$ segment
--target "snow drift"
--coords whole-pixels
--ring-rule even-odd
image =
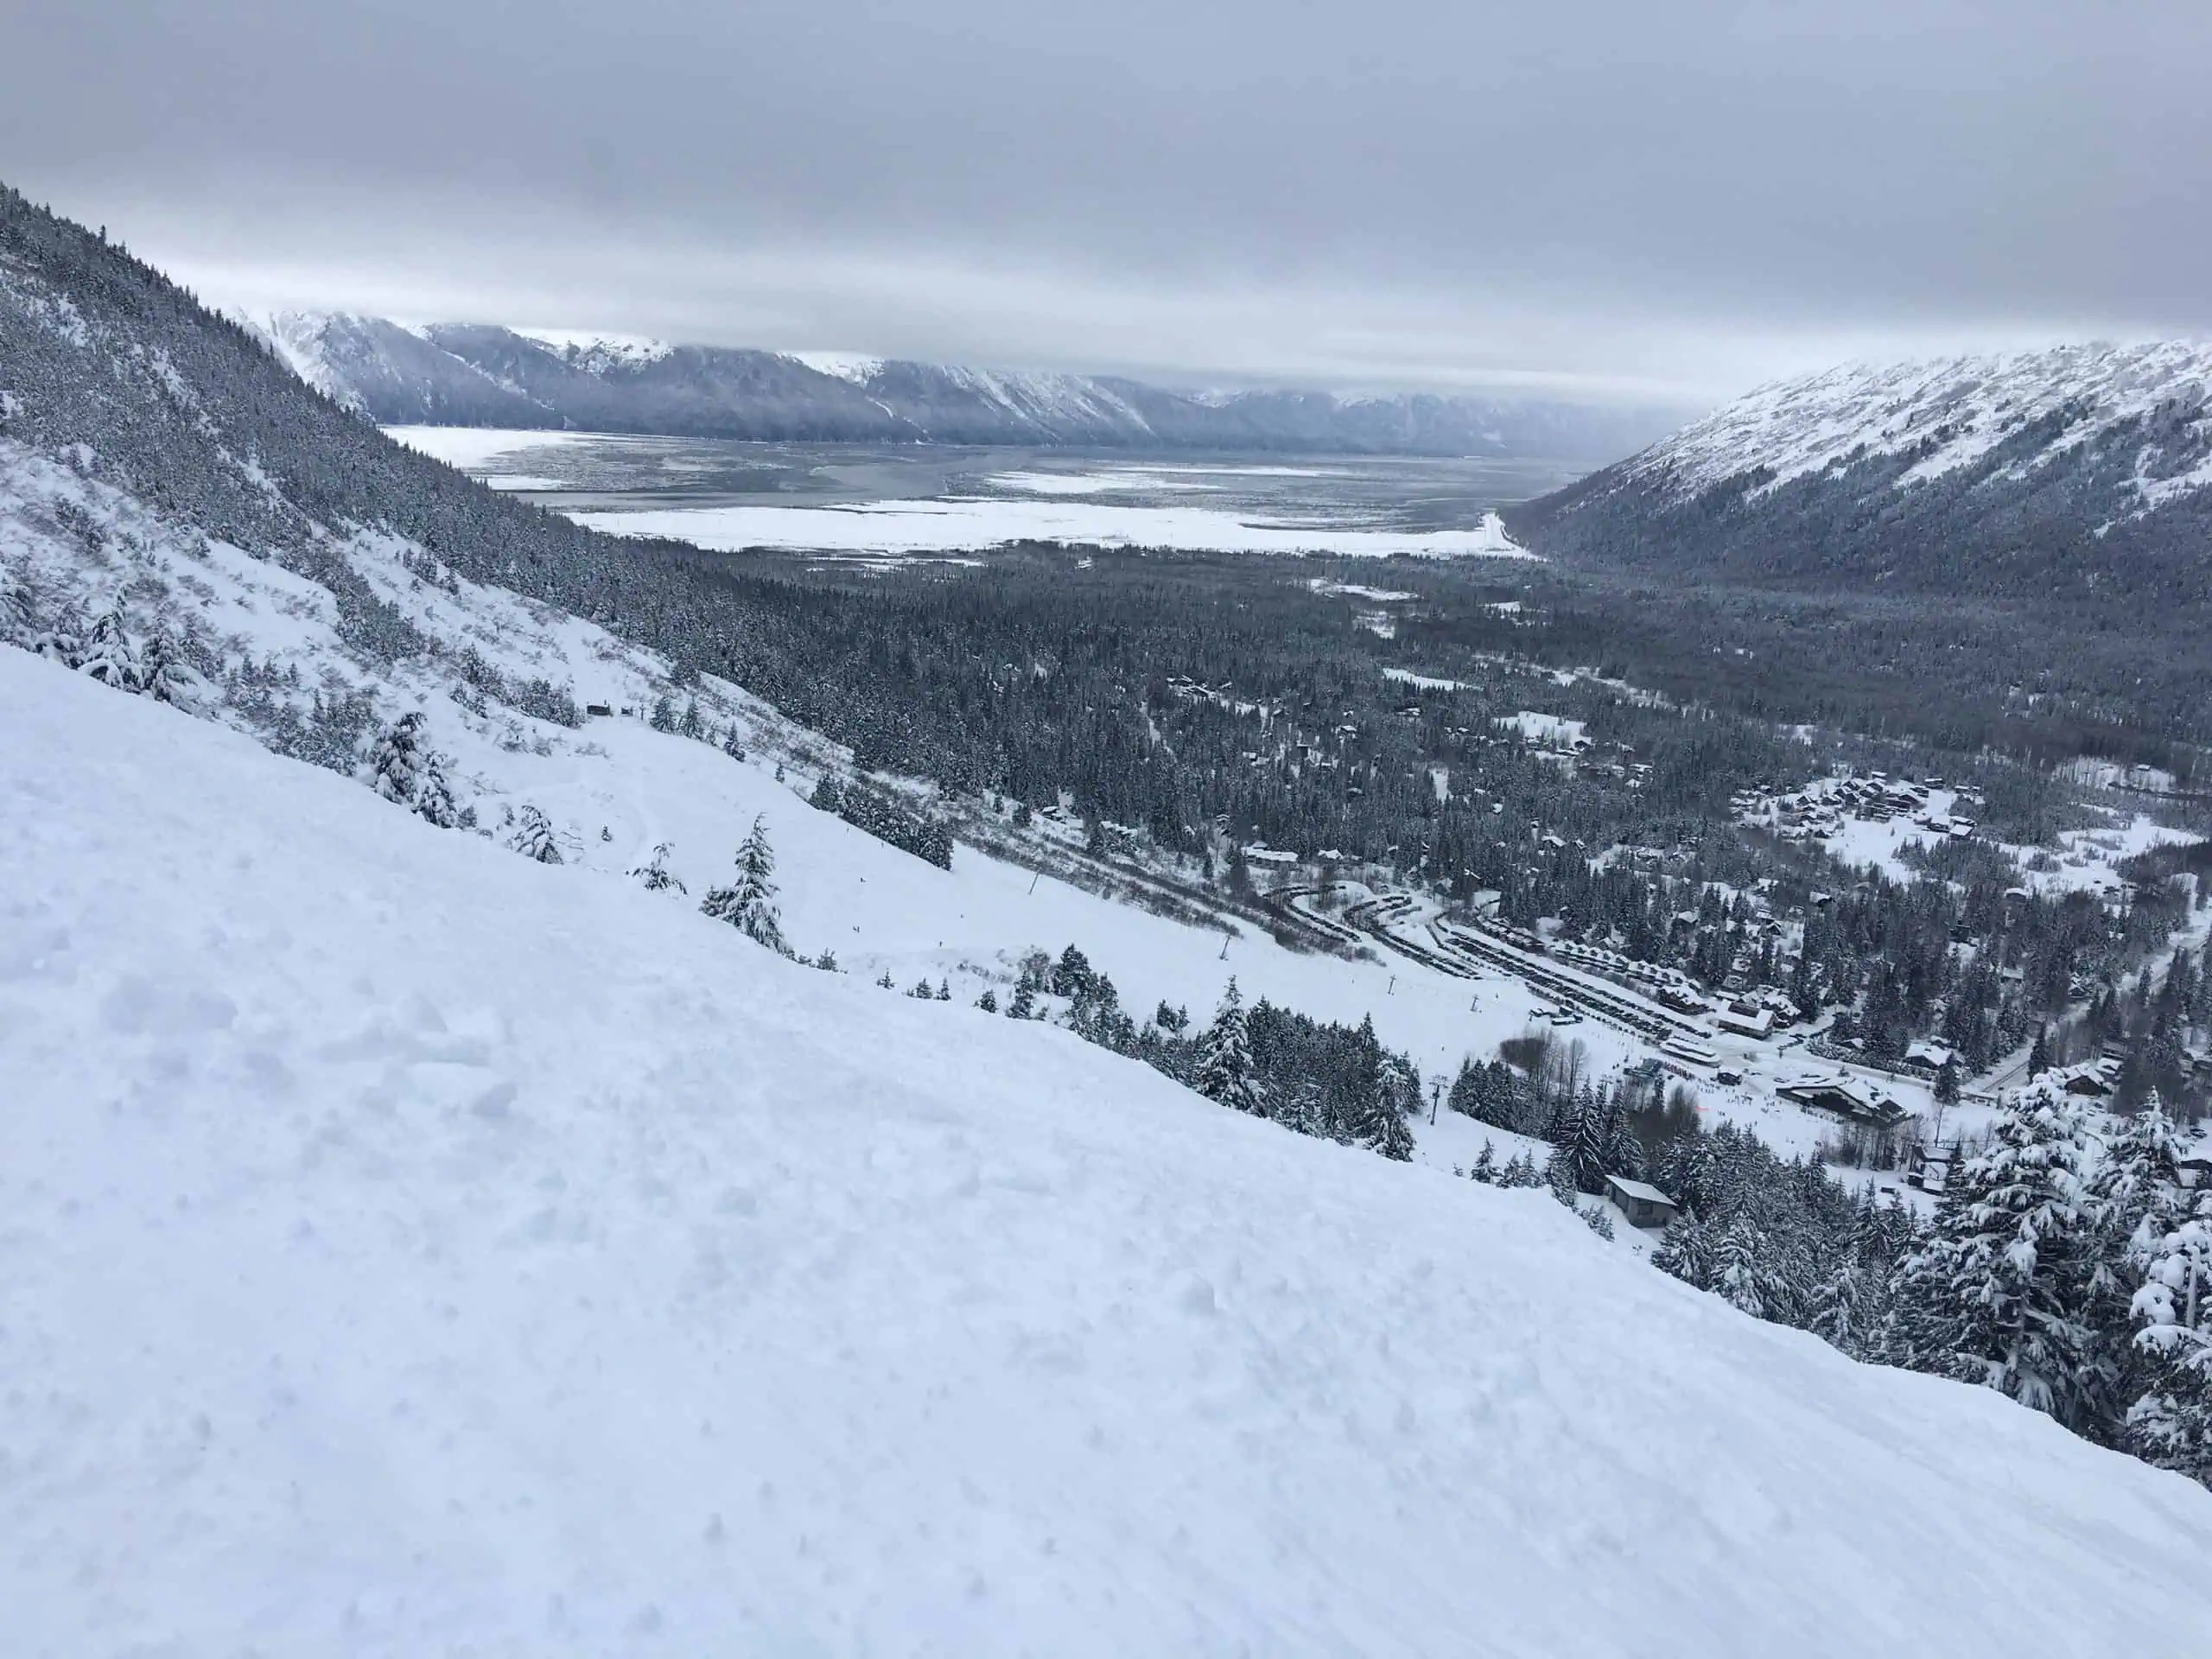
[[[26,1654],[809,1652],[1730,1654],[2183,1652],[2212,1638],[2212,1497],[2184,1481],[2090,1447],[1990,1393],[1850,1363],[1811,1338],[1751,1321],[1606,1248],[1544,1195],[1480,1188],[1243,1120],[1064,1033],[897,996],[783,962],[686,907],[598,871],[537,866],[210,726],[0,648],[0,1531],[10,1650]]]

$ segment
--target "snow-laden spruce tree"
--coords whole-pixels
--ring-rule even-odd
[[[1397,1161],[1409,1161],[1415,1144],[1405,1120],[1405,1090],[1394,1078],[1394,1068],[1385,1057],[1369,1016],[1364,1016],[1355,1035],[1354,1059],[1332,1103],[1340,1137]],[[1409,1080],[1411,1086],[1417,1095],[1418,1081]]]
[[[702,905],[702,912],[735,926],[757,943],[783,954],[791,954],[780,930],[779,916],[774,902],[777,889],[772,879],[774,861],[765,829],[765,818],[758,817],[736,855],[737,879],[731,886],[712,889]]]
[[[139,657],[120,609],[112,607],[99,619],[83,648],[79,665],[82,672],[111,688],[136,693],[141,689],[142,670]]]
[[[2134,1341],[2143,1385],[2126,1411],[2121,1442],[2139,1457],[2212,1485],[2212,1190],[2193,1194],[2194,1211],[2164,1235],[2144,1235],[2137,1252],[2145,1278],[2133,1297],[2132,1310],[2141,1325]]]
[[[1247,1018],[1236,978],[1231,976],[1212,1022],[1200,1038],[1193,1084],[1198,1092],[1209,1099],[1249,1114],[1262,1115],[1263,1109],[1260,1090],[1253,1072]]]
[[[423,768],[423,745],[425,721],[422,712],[410,710],[380,734],[371,753],[372,786],[382,799],[404,806],[414,805]]]
[[[1711,1288],[1739,1309],[1758,1318],[1773,1318],[1778,1297],[1775,1277],[1764,1262],[1766,1240],[1748,1217],[1738,1216],[1727,1225],[1715,1252]]]
[[[667,862],[671,852],[671,843],[661,842],[655,845],[649,861],[627,872],[631,878],[639,880],[648,892],[664,892],[671,889],[679,893],[686,893],[685,885],[667,868]]]
[[[537,861],[546,864],[559,864],[564,861],[556,842],[552,826],[543,814],[533,805],[526,804],[521,808],[510,844],[513,849]]]
[[[1715,1242],[1712,1231],[1692,1208],[1685,1206],[1669,1222],[1662,1240],[1650,1256],[1652,1265],[1700,1289],[1713,1289],[1716,1266]]]
[[[73,670],[81,667],[85,659],[85,626],[81,613],[70,606],[67,606],[31,637],[30,648],[35,653]]]
[[[450,791],[441,757],[426,747],[420,751],[420,772],[414,807],[416,815],[433,825],[445,830],[459,827],[461,815]]]
[[[2094,1438],[2108,1419],[2116,1368],[2096,1329],[2099,1212],[2085,1177],[2088,1143],[2082,1113],[2075,1103],[2046,1077],[2015,1093],[1999,1112],[1989,1147],[1954,1171],[1940,1203],[1930,1241],[1904,1263],[1888,1348],[1901,1363],[1986,1384]]]
[[[1618,1137],[1615,1131],[1617,1116],[1614,1105],[1585,1084],[1561,1109],[1563,1122],[1554,1127],[1554,1139],[1563,1155],[1567,1172],[1576,1191],[1589,1193],[1603,1192],[1607,1173],[1630,1172],[1612,1170],[1611,1163]]]
[[[145,641],[140,654],[140,691],[158,702],[175,704],[185,697],[194,679],[168,635],[157,628]]]
[[[2117,1332],[2124,1413],[2120,1443],[2143,1459],[2212,1484],[2212,1188],[2196,1192],[2183,1183],[2180,1164],[2184,1145],[2154,1090],[2137,1116],[2122,1122],[2094,1180],[2118,1294],[2124,1297],[2125,1328]]]

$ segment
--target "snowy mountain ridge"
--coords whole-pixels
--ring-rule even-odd
[[[1691,575],[1833,591],[1974,598],[2106,616],[2113,627],[2148,630],[2212,610],[2212,344],[2166,341],[2129,346],[2081,345],[2005,355],[1840,368],[1764,388],[1627,459],[1505,515],[1517,538],[1547,556],[1640,569],[1670,581]]]
[[[289,313],[255,322],[300,374],[327,394],[386,423],[499,425],[766,439],[1536,456],[1595,464],[1630,450],[1673,423],[1665,413],[1462,397],[1261,391],[1190,394],[1113,377],[941,365],[839,352],[779,352],[692,346],[594,332],[440,323],[412,330],[380,318]]]
[[[2038,449],[2012,461],[2013,476],[2135,423],[2164,417],[2164,426],[2138,448],[2134,474],[2142,509],[2212,483],[2212,344],[2171,340],[2133,345],[2069,345],[2041,351],[1894,364],[1856,364],[1764,386],[1623,464],[1623,479],[1650,481],[1672,496],[1687,497],[1756,471],[1764,491],[1872,455],[1907,455],[1910,463],[1892,480],[1895,488],[1943,476],[1980,461],[2006,440],[2043,422],[2053,428]]]

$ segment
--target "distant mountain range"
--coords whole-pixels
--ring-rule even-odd
[[[1655,571],[1861,592],[1933,593],[2080,605],[2157,622],[2212,606],[2212,345],[2168,342],[2133,346],[2075,346],[2018,354],[1840,369],[1762,389],[1624,461],[1505,515],[1515,535],[1543,554]]]
[[[678,345],[609,336],[549,335],[477,323],[407,327],[375,316],[293,312],[249,320],[301,376],[336,400],[380,422],[575,429],[760,440],[1086,446],[1154,449],[1529,457],[1595,466],[1630,452],[1677,424],[1681,412],[1416,394],[1355,397],[1310,391],[1175,391],[1121,378],[999,371],[857,356]]]

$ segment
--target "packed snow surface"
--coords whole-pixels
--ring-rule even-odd
[[[461,832],[435,831],[352,781],[270,755],[242,736],[0,648],[0,1598],[11,1653],[613,1655],[619,1653],[2102,1654],[2193,1651],[2212,1640],[2212,1497],[2179,1478],[2094,1449],[1990,1392],[1851,1363],[1809,1337],[1753,1321],[1605,1246],[1541,1192],[1502,1192],[1241,1119],[1062,1032],[902,997],[780,961],[690,908],[599,870],[538,866]]]
[[[1001,546],[1026,541],[1233,553],[1317,553],[1381,557],[1392,555],[1533,558],[1510,537],[1495,512],[1471,530],[1416,531],[1282,524],[1196,506],[1143,506],[1060,499],[954,499],[887,500],[831,506],[740,505],[577,512],[578,521],[618,534],[674,537],[710,548],[733,550],[757,547],[849,553],[922,554]]]

